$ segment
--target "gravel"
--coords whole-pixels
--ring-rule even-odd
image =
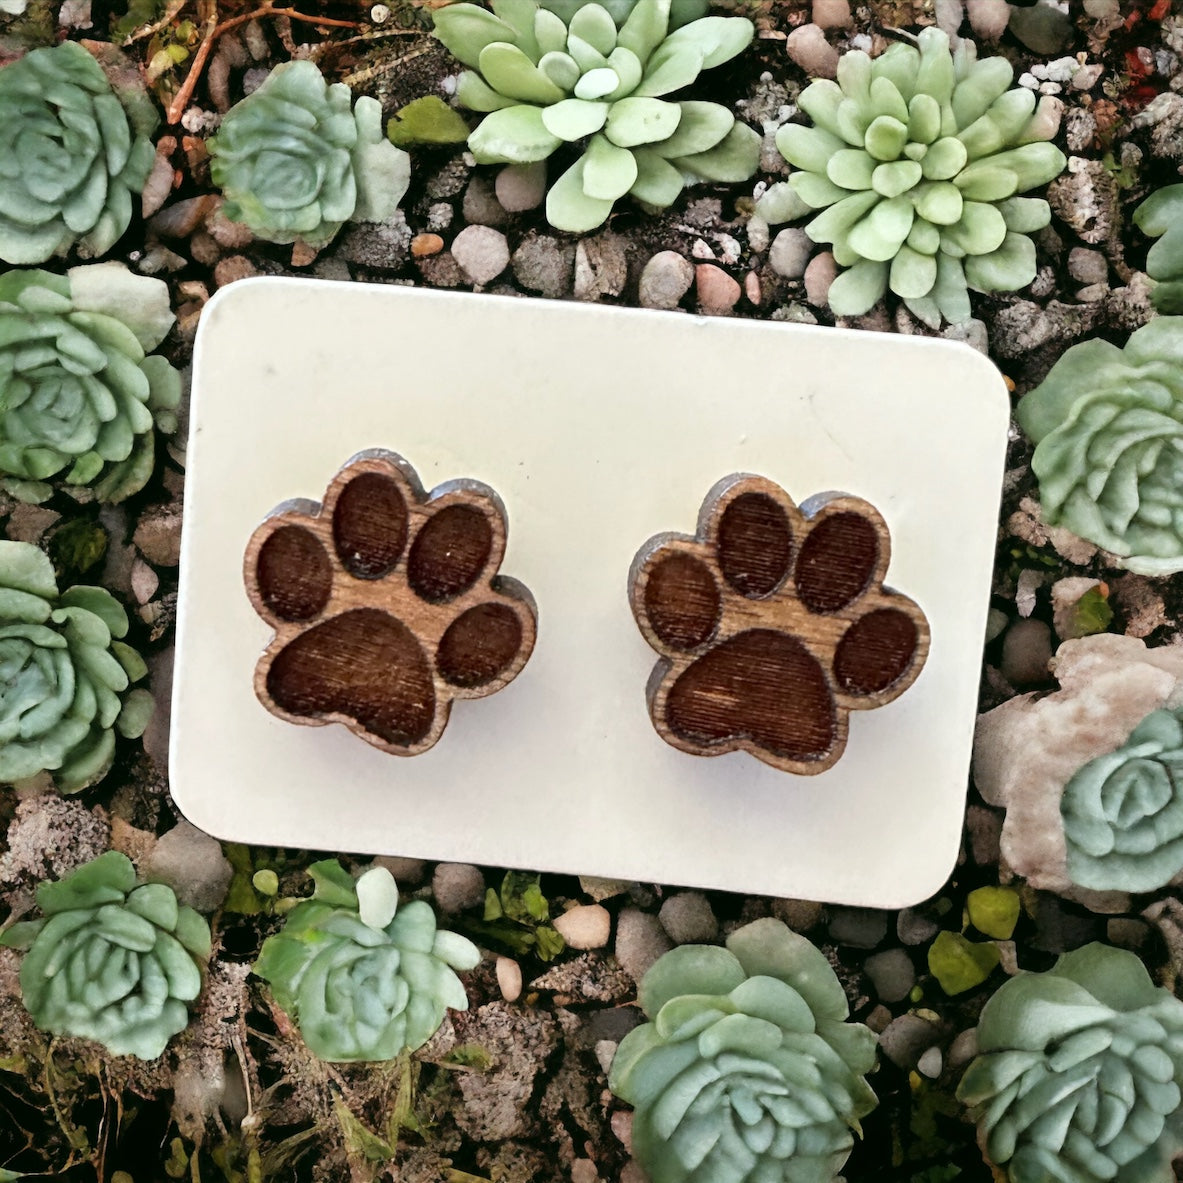
[[[677,308],[695,279],[695,266],[675,251],[662,251],[648,260],[641,275],[639,287],[639,299],[642,307],[668,310]]]
[[[481,905],[485,896],[485,883],[481,871],[474,865],[463,863],[440,863],[435,869],[432,879],[432,890],[438,909],[445,914],[455,913]]]
[[[503,272],[509,263],[510,255],[508,244],[504,234],[486,225],[469,225],[459,233],[453,241],[451,251],[453,258],[474,285],[481,286],[487,284]]]
[[[615,953],[618,962],[633,979],[639,983],[644,974],[657,959],[672,948],[672,944],[657,916],[632,908],[625,908],[618,917]]]
[[[691,891],[674,894],[662,904],[659,915],[662,925],[672,941],[677,945],[692,943],[708,943],[714,941],[718,934],[718,923],[710,904],[702,893]]]
[[[233,868],[224,855],[220,842],[182,820],[178,825],[158,839],[142,870],[146,879],[165,883],[172,887],[181,902],[203,913],[211,913],[223,903],[233,875]]]

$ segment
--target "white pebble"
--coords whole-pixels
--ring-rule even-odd
[[[611,917],[607,910],[598,904],[576,906],[554,919],[554,926],[569,947],[581,950],[600,948],[608,943],[611,926]]]
[[[521,994],[523,982],[521,967],[515,960],[500,955],[496,961],[496,976],[500,990],[505,1001],[511,1003],[517,1000]]]
[[[505,235],[491,227],[482,225],[470,225],[461,231],[453,241],[451,250],[454,258],[473,284],[479,286],[490,282],[505,270],[511,257]]]

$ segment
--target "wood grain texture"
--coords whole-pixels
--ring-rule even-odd
[[[504,507],[492,488],[475,481],[452,481],[426,494],[413,468],[397,454],[376,449],[354,456],[332,480],[321,503],[295,499],[276,508],[253,533],[244,555],[244,582],[253,607],[276,632],[256,666],[253,688],[262,705],[283,720],[304,725],[343,724],[367,742],[392,755],[413,756],[431,748],[442,736],[454,699],[484,697],[506,686],[525,666],[535,643],[538,612],[526,587],[498,573],[506,546],[507,522]]]
[[[879,707],[901,695],[918,677],[928,654],[931,633],[924,613],[914,601],[882,585],[890,559],[890,534],[882,516],[868,501],[842,493],[826,493],[797,506],[781,486],[761,476],[738,474],[723,479],[706,495],[695,535],[660,534],[640,549],[630,570],[630,603],[641,632],[660,657],[648,684],[649,711],[657,732],[670,744],[693,755],[712,756],[743,749],[777,769],[805,776],[823,772],[839,761],[847,743],[849,712]]]

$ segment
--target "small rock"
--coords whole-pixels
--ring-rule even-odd
[[[849,0],[813,0],[811,12],[813,23],[822,29],[844,28],[849,26],[853,22]]]
[[[484,176],[475,175],[468,184],[463,199],[462,210],[465,221],[470,225],[501,226],[508,222],[508,214],[497,199],[493,187]]]
[[[588,951],[561,961],[529,984],[531,991],[546,992],[580,1002],[622,1003],[635,993],[635,984],[627,973],[614,959],[594,951]]]
[[[910,957],[903,949],[890,949],[867,957],[865,968],[879,998],[888,1003],[898,1002],[907,997],[915,983],[915,970]]]
[[[406,261],[412,234],[402,210],[398,210],[384,222],[366,222],[349,224],[334,246],[334,253],[345,261],[376,270],[399,270]]]
[[[601,948],[608,943],[611,927],[611,916],[601,904],[577,905],[554,919],[553,925],[569,947],[581,950]]]
[[[438,909],[445,914],[452,914],[476,907],[483,903],[485,896],[485,883],[481,872],[475,865],[460,863],[440,863],[435,869],[432,879],[432,890]]]
[[[971,318],[966,321],[947,326],[941,334],[944,339],[963,342],[988,357],[989,353],[989,340],[987,327],[981,319]]]
[[[809,23],[800,26],[788,34],[786,46],[789,57],[812,78],[836,78],[839,55],[837,49],[829,44],[822,29],[817,24]]]
[[[709,902],[701,892],[687,891],[672,896],[663,903],[659,913],[660,921],[675,945],[713,942],[718,934],[718,923]]]
[[[217,840],[183,821],[179,824],[159,838],[143,869],[145,878],[165,883],[173,888],[181,902],[203,913],[211,913],[219,907],[225,898],[234,871]]]
[[[146,604],[151,600],[159,586],[159,578],[153,569],[141,559],[137,558],[133,562],[130,577],[130,586],[134,597],[139,604]]]
[[[893,1020],[879,1035],[879,1046],[885,1056],[899,1067],[907,1070],[915,1067],[923,1053],[937,1042],[940,1032],[936,1024],[918,1015],[904,1014]]]
[[[47,530],[59,520],[61,515],[56,511],[35,505],[18,502],[11,511],[6,524],[6,533],[9,540],[32,543],[38,543]]]
[[[861,949],[871,949],[883,940],[887,933],[888,913],[879,909],[835,907],[831,911],[828,927],[831,938],[835,943]]]
[[[523,982],[521,967],[516,960],[502,956],[498,956],[496,962],[496,975],[499,988],[506,1002],[515,1002],[521,994]]]
[[[672,945],[660,922],[656,916],[635,908],[625,908],[618,917],[615,953],[618,962],[638,984],[644,974]]]
[[[936,921],[913,908],[904,908],[899,914],[896,927],[898,939],[905,945],[914,946],[921,945],[932,939],[939,930],[939,925]]]
[[[776,898],[771,901],[771,910],[773,915],[784,922],[789,928],[798,933],[805,933],[817,926],[821,921],[824,909],[820,902],[783,898]]]
[[[749,218],[746,228],[747,239],[750,250],[759,255],[769,248],[770,232],[769,224],[761,214],[756,213]]]
[[[619,1041],[606,1039],[596,1040],[593,1051],[604,1074],[607,1076],[619,1045]]]
[[[211,194],[181,200],[160,210],[148,220],[148,227],[157,235],[167,238],[189,238],[198,227],[221,203],[221,198]]]
[[[232,255],[219,261],[214,268],[214,281],[217,288],[221,288],[239,280],[255,276],[258,272],[252,263],[245,257],[241,255]]]
[[[864,1020],[866,1026],[877,1035],[883,1032],[890,1023],[893,1017],[890,1010],[886,1006],[879,1004],[872,1009]]]
[[[769,264],[778,275],[788,279],[798,279],[804,276],[814,244],[803,229],[792,227],[780,230],[772,242],[769,254]]]
[[[1150,926],[1142,919],[1114,917],[1107,921],[1106,938],[1110,944],[1139,953],[1145,946],[1151,934]]]
[[[373,865],[386,867],[401,888],[416,887],[424,881],[427,865],[424,860],[395,856],[378,856],[373,861]]]
[[[429,286],[440,288],[453,288],[462,286],[469,282],[468,277],[458,264],[450,251],[446,251],[417,261],[418,269]]]
[[[587,1159],[576,1159],[571,1165],[571,1183],[600,1183],[600,1178],[594,1163]]]
[[[1027,619],[1017,621],[1011,625],[1004,637],[1000,667],[1004,678],[1012,685],[1019,688],[1042,684],[1050,680],[1049,663],[1052,656],[1052,636],[1050,626],[1041,620]]]
[[[1070,152],[1081,153],[1091,145],[1097,133],[1097,121],[1092,112],[1076,107],[1070,107],[1066,113],[1065,122],[1066,142]]]
[[[922,1075],[934,1080],[940,1076],[943,1066],[943,1057],[939,1047],[934,1046],[929,1048],[922,1054],[917,1062],[917,1069]]]
[[[177,506],[169,504],[150,508],[142,515],[133,536],[133,542],[147,561],[161,567],[176,567],[179,562],[182,523],[181,512]]]
[[[579,881],[582,890],[594,900],[598,902],[624,894],[630,886],[627,881],[585,876],[581,876]]]
[[[639,302],[645,308],[670,310],[678,307],[695,278],[695,266],[677,252],[667,250],[654,255],[646,264],[641,275],[639,285]]]
[[[690,253],[692,258],[701,261],[713,261],[717,257],[713,249],[702,238],[698,238],[692,243]]]
[[[574,293],[576,300],[596,301],[604,296],[615,297],[622,293],[627,281],[627,261],[624,239],[610,231],[606,231],[594,237],[580,240],[576,249]]]
[[[253,234],[249,227],[242,223],[233,221],[225,216],[220,205],[206,218],[206,228],[211,237],[223,248],[233,250],[240,250],[250,245],[254,238]]]
[[[970,853],[974,863],[980,866],[993,866],[998,864],[1000,857],[1000,844],[1002,828],[1002,816],[997,812],[974,804],[967,809],[966,828],[970,842]]]
[[[621,1170],[620,1177],[620,1183],[648,1183],[648,1176],[644,1171],[640,1164],[635,1161],[630,1159]]]
[[[634,1114],[628,1110],[617,1110],[611,1116],[610,1123],[614,1134],[625,1148],[629,1154],[632,1150],[632,1134]]]
[[[1097,621],[1081,620],[1080,601],[1087,593],[1100,586],[1100,581],[1086,576],[1074,576],[1057,580],[1051,590],[1051,600],[1053,612],[1053,627],[1060,640],[1075,639],[1096,630]]]
[[[570,293],[572,284],[575,252],[573,247],[562,245],[557,238],[545,235],[532,235],[524,240],[512,256],[512,266],[515,277],[522,286],[552,299],[562,299]]]
[[[1071,85],[1073,89],[1081,92],[1091,90],[1100,80],[1104,72],[1104,66],[1099,63],[1081,66],[1072,74]]]
[[[750,271],[744,278],[743,287],[744,295],[754,307],[759,307],[762,302],[762,286],[759,275],[754,271]]]
[[[453,240],[451,251],[456,262],[474,285],[483,286],[501,274],[509,263],[510,254],[506,238],[502,233],[486,225],[468,225]]]
[[[976,1028],[971,1028],[958,1034],[949,1046],[947,1060],[950,1068],[958,1068],[968,1063],[977,1056],[979,1048]]]
[[[742,294],[742,289],[737,281],[716,265],[704,263],[696,266],[696,289],[700,310],[707,315],[726,315],[730,313]]]
[[[839,272],[833,254],[827,250],[811,258],[804,274],[804,278],[807,301],[814,307],[824,307],[827,302],[829,289]]]
[[[411,239],[410,248],[411,255],[416,258],[423,258],[432,256],[441,252],[444,247],[444,241],[440,235],[433,233],[421,233]]]
[[[547,170],[545,161],[528,164],[507,166],[498,173],[495,182],[495,195],[502,208],[512,213],[534,210],[541,204],[546,192]]]
[[[1075,156],[1069,158],[1066,172],[1050,184],[1046,195],[1054,213],[1073,230],[1084,242],[1092,244],[1106,241],[1118,221],[1118,192],[1115,178],[1100,160],[1093,160]]]
[[[965,6],[972,29],[979,40],[990,42],[995,42],[1001,37],[1007,26],[1010,16],[1010,6],[1007,0],[966,0]]]

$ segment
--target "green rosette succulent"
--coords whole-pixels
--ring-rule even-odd
[[[1062,526],[1118,556],[1123,566],[1142,575],[1163,575],[1183,570],[1183,317],[1159,317],[1131,335],[1124,349],[1097,338],[1073,346],[1059,359],[1042,383],[1021,400],[1015,414],[1021,428],[1036,444],[1031,466],[1038,479],[1043,515],[1049,524]]]
[[[1183,709],[1161,709],[1150,713],[1115,752],[1092,759],[1075,773],[1064,788],[1061,803],[1069,877],[1080,886],[1101,891],[1145,892],[1164,887],[1183,871]]]
[[[874,1065],[877,1039],[866,1026],[845,1022],[850,1011],[843,989],[822,952],[776,919],[761,919],[734,932],[725,948],[687,944],[660,957],[641,982],[639,1002],[650,1021],[628,1033],[620,1045],[609,1072],[610,1090],[635,1107],[632,1137],[633,1154],[654,1183],[829,1183],[849,1155],[860,1118],[873,1109],[877,1099],[863,1077]]]
[[[1147,272],[1156,282],[1152,295],[1153,305],[1162,314],[1183,314],[1183,184],[1176,184],[1159,190],[1144,201],[1134,213],[1133,220],[1143,233],[1158,240],[1150,249],[1146,266]]]
[[[920,33],[916,47],[896,43],[874,61],[863,51],[846,52],[838,62],[838,81],[815,80],[800,94],[799,105],[815,126],[787,124],[777,132],[777,148],[796,169],[788,182],[805,206],[821,210],[804,228],[814,242],[830,244],[841,271],[830,288],[829,303],[836,315],[864,314],[891,288],[921,320],[933,326],[970,319],[969,291],[1008,291],[1026,286],[1036,275],[1035,247],[1028,235],[1050,222],[1048,202],[1016,195],[1051,181],[1066,167],[1063,152],[1046,141],[1046,122],[1036,118],[1036,95],[1025,88],[1010,89],[1014,68],[1002,57],[977,60],[975,47],[966,40],[951,54],[948,36],[936,27]]]
[[[966,1072],[957,1091],[974,1116],[985,1155],[1015,1183],[1165,1183],[1174,1178],[1169,1161],[1183,1146],[1183,1117],[1180,1112],[1183,1077],[1183,1003],[1153,983],[1137,955],[1094,943],[1066,954],[1047,973],[1023,973],[1004,984],[985,1005],[978,1029],[979,1054]]]
[[[399,906],[397,886],[386,868],[372,867],[356,880],[333,859],[313,864],[308,870],[316,885],[313,896],[292,908],[281,931],[266,939],[253,971],[270,984],[276,1002],[296,1022],[309,1049],[322,1059],[335,1062],[388,1060],[423,1045],[438,1030],[447,1009],[467,1010],[467,994],[455,971],[471,969],[480,961],[479,951],[467,938],[437,928],[434,912],[424,900]]]
[[[691,85],[702,70],[722,64],[743,51],[755,36],[753,22],[741,17],[705,17],[668,33],[672,0],[638,0],[619,28],[608,10],[598,3],[581,4],[567,21],[532,0],[493,0],[493,12],[469,3],[452,4],[434,12],[436,37],[469,69],[460,76],[456,97],[464,107],[487,114],[467,141],[477,163],[523,165],[545,160],[564,144],[576,145],[580,155],[547,192],[546,215],[553,227],[572,232],[586,232],[604,223],[617,200],[629,194],[647,206],[665,208],[674,202],[685,185],[701,181],[734,182],[748,179],[757,168],[760,137],[720,104],[700,101],[672,101],[661,97]]]
[[[328,84],[314,62],[299,60],[276,66],[259,88],[231,108],[209,142],[211,178],[225,193],[224,215],[247,225],[257,237],[276,243],[292,243],[299,239],[311,247],[325,246],[347,221],[384,221],[393,215],[409,184],[409,156],[383,136],[380,104],[373,98],[361,96],[351,108],[351,90],[343,83]]]
[[[683,25],[706,16],[709,10],[709,0],[670,0],[669,30],[673,31]],[[568,26],[578,9],[586,4],[588,0],[540,0],[541,6],[559,16]],[[639,0],[603,0],[602,6],[607,10],[618,27],[624,24]]]
[[[150,138],[157,119],[143,96],[117,96],[96,60],[79,44],[66,41],[54,47],[34,49],[0,71],[0,259],[16,265],[38,264],[77,247],[80,254],[91,259],[105,254],[126,231],[132,215],[132,199],[140,195],[155,157]]]
[[[111,850],[59,881],[41,883],[35,894],[44,919],[12,925],[0,938],[3,945],[27,950],[19,970],[23,1001],[40,1030],[95,1040],[116,1055],[132,1055],[148,1061],[161,1055],[171,1037],[188,1026],[188,1006],[202,990],[201,970],[210,955],[211,935],[206,921],[193,909],[179,905],[172,888],[156,883],[137,885],[135,870],[127,856]]]
[[[173,322],[167,286],[160,280],[131,274],[122,264],[112,262],[73,268],[64,277],[37,270],[12,270],[0,276],[0,470],[7,490],[26,501],[43,502],[53,491],[47,480],[63,473],[67,484],[92,486],[99,500],[117,502],[140,490],[154,470],[155,432],[174,433],[181,390],[180,374],[162,357],[146,355],[160,344]]]
[[[0,540],[0,782],[13,783],[49,771],[61,792],[76,792],[102,779],[113,763],[116,730],[126,737],[140,736],[152,716],[152,699],[146,690],[128,690],[130,683],[144,676],[147,667],[137,652],[117,639],[127,635],[128,621],[125,611],[105,589],[77,585],[59,594],[50,559],[33,544]]]

